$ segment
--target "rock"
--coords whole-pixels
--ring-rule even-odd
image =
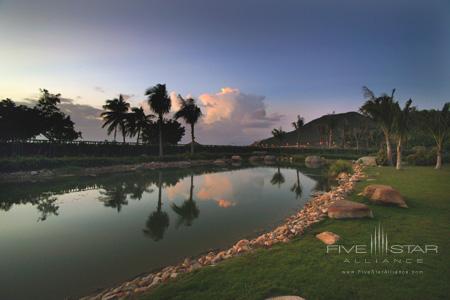
[[[232,161],[241,161],[242,158],[240,158],[242,157],[238,155],[234,155],[231,157]]]
[[[238,248],[246,246],[248,246],[249,242],[247,239],[243,239],[239,241],[235,244],[234,248],[235,247]]]
[[[335,244],[339,239],[340,241],[340,236],[332,232],[326,231],[316,235],[316,237],[324,243],[328,245],[330,245]]]
[[[275,297],[267,298],[264,300],[305,300],[304,298],[297,296],[277,296]]]
[[[359,158],[357,161],[357,163],[360,163],[366,166],[377,166],[376,157],[372,156],[366,156]]]
[[[335,219],[358,218],[363,218],[367,217],[372,218],[373,214],[369,207],[364,204],[346,200],[339,200],[334,203],[328,208],[328,217]]]
[[[319,156],[307,156],[305,159],[305,165],[309,168],[318,168],[323,166],[326,164],[326,160],[323,158]]]
[[[227,164],[226,163],[225,161],[221,159],[218,159],[214,161],[214,164],[219,166],[223,166]]]
[[[349,178],[349,174],[345,172],[342,172],[338,174],[337,179],[340,180],[347,180]]]
[[[276,157],[272,155],[265,155],[264,157],[264,161],[267,162],[274,162],[276,161]]]
[[[34,176],[39,174],[39,172],[37,171],[32,171],[31,170],[30,175]]]
[[[396,190],[390,186],[386,185],[370,185],[366,186],[362,194],[363,196],[367,197],[371,201],[377,204],[391,205],[395,205],[404,208],[408,208],[408,207],[402,195]]]

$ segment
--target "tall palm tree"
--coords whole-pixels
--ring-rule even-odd
[[[292,126],[293,126],[297,134],[297,148],[300,148],[300,128],[304,126],[304,118],[299,115],[298,114],[297,119],[295,122],[292,122]]]
[[[101,117],[103,118],[104,122],[102,128],[108,125],[107,130],[109,136],[114,130],[114,141],[116,141],[116,135],[118,126],[121,131],[123,136],[123,141],[125,144],[127,113],[131,105],[125,101],[123,95],[120,94],[118,98],[107,100],[105,105],[102,106],[106,111],[101,113]]]
[[[442,166],[442,161],[444,145],[445,141],[447,140],[450,133],[450,103],[446,102],[441,110],[429,110],[421,111],[420,113],[422,117],[421,119],[423,126],[433,137],[436,143],[437,152],[436,163],[435,169],[440,169]]]
[[[414,109],[414,107],[411,107],[412,101],[410,98],[405,104],[405,106],[402,110],[397,102],[395,104],[395,115],[393,128],[394,130],[394,134],[397,140],[397,150],[396,169],[399,170],[401,169],[402,149],[403,142],[406,140],[411,118],[410,117],[411,113]]]
[[[161,157],[163,156],[162,135],[162,131],[163,121],[164,115],[170,111],[171,105],[171,101],[168,95],[167,90],[165,84],[158,84],[146,90],[145,95],[148,96],[148,102],[150,109],[158,115],[158,120],[159,142],[159,156]]]
[[[133,107],[127,117],[127,126],[128,134],[132,137],[136,136],[137,134],[137,138],[136,142],[138,145],[141,137],[141,135],[142,131],[150,124],[151,120],[152,119],[156,117],[152,114],[146,115],[142,107]]]
[[[185,200],[181,206],[177,206],[174,202],[171,206],[172,210],[180,217],[176,227],[179,227],[179,225],[184,223],[187,226],[191,226],[194,220],[199,217],[199,210],[196,203],[193,199],[193,191],[194,187],[193,182],[193,175],[191,175],[190,182],[190,190],[189,199]]]
[[[191,126],[191,154],[194,154],[194,147],[195,139],[194,130],[194,126],[202,115],[201,109],[196,104],[194,98],[183,99],[180,94],[178,97],[180,104],[180,109],[176,112],[174,117],[177,119],[182,118],[185,122]]]
[[[391,142],[390,140],[392,135],[395,112],[395,105],[393,99],[395,91],[394,88],[390,96],[383,94],[379,97],[375,97],[374,93],[371,90],[364,86],[363,89],[364,96],[367,100],[360,109],[363,114],[370,117],[373,121],[377,123],[384,135],[385,139],[387,160],[391,166],[393,164]]]
[[[283,131],[282,127],[277,128],[279,129],[276,128],[272,130],[272,134],[274,138],[278,140],[280,149],[280,151],[281,153],[281,149],[282,143],[286,135],[286,133],[287,132]]]

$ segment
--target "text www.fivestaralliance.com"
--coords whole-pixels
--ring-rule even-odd
[[[394,270],[386,269],[378,270],[372,269],[370,270],[343,270],[342,269],[341,274],[346,275],[398,275],[402,276],[415,275],[423,275],[425,271],[419,270]]]

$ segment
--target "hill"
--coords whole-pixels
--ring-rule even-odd
[[[378,132],[373,121],[357,112],[346,112],[348,113],[333,114],[325,115],[319,118],[313,120],[304,125],[299,131],[300,137],[300,146],[321,147],[328,146],[329,140],[331,140],[332,147],[340,147],[344,146],[355,147],[359,146],[365,147],[369,147],[376,143],[378,138]],[[284,146],[297,146],[297,132],[293,130],[286,133],[283,143]],[[274,146],[279,145],[279,141],[272,137],[254,143],[255,145],[270,146]]]

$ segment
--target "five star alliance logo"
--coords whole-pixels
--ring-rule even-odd
[[[383,228],[380,223],[379,226],[375,228],[374,233],[370,235],[370,253],[373,254],[377,255],[378,254],[385,255],[388,253],[389,249],[388,237],[386,233],[384,232]]]
[[[388,239],[388,235],[380,223],[370,235],[370,242],[366,244],[359,244],[345,245],[339,244],[327,245],[326,250],[327,254],[357,254],[355,255],[364,254],[374,256],[401,255],[400,254],[439,254],[439,248],[436,244],[398,243],[392,242]]]

